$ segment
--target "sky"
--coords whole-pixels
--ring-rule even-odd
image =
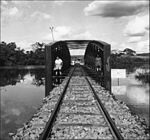
[[[1,0],[1,41],[10,42],[16,42],[17,46],[22,49],[29,50],[33,47],[30,46],[36,42],[41,42],[48,43],[53,41],[51,32],[50,27],[54,27],[53,31],[54,39],[55,41],[64,40],[72,40],[77,39],[81,40],[85,39],[96,40],[101,40],[111,44],[111,50],[117,49],[118,50],[122,50],[126,48],[134,49],[138,53],[145,53],[149,52],[149,0],[115,0],[107,0],[91,1],[93,0],[85,1],[75,1],[71,0],[65,1],[43,1],[39,1],[35,0],[25,1],[20,0],[16,1],[12,0]],[[79,54],[83,52],[79,47],[79,50],[72,51]]]

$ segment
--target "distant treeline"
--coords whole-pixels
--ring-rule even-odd
[[[13,42],[9,43],[1,42],[0,45],[0,66],[8,66],[29,65],[45,65],[45,52],[44,43],[42,43],[36,42],[36,43],[32,45],[32,50],[30,51],[26,51],[25,53],[25,50],[21,49]],[[131,68],[136,66],[138,67],[143,65],[144,64],[148,64],[149,62],[149,57],[145,58],[140,56],[141,57],[135,56],[125,55],[111,54],[111,68]],[[81,58],[80,59],[80,61],[82,57],[83,60],[83,55]]]
[[[150,54],[148,53],[143,53],[139,54],[136,55],[140,56],[149,56]]]
[[[8,44],[4,42],[1,42],[0,45],[0,66],[8,66],[25,65],[43,65],[45,64],[44,57],[45,53],[44,55],[44,45],[45,44],[41,43],[36,42],[36,43],[32,45],[32,50],[30,51],[26,51],[25,53],[25,50],[19,48],[15,43],[15,42],[8,43]]]
[[[140,67],[146,65],[148,66],[149,64],[149,57],[145,58],[144,57],[142,58],[143,57],[133,56],[119,56],[116,54],[111,54],[111,68],[121,68],[119,69],[127,68]]]

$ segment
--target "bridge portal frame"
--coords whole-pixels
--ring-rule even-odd
[[[100,77],[103,79],[104,87],[111,92],[111,77],[110,58],[110,48],[111,48],[110,44],[107,43],[102,41],[90,40],[63,40],[65,41],[61,41],[55,42],[45,45],[45,54],[46,72],[46,77],[47,75],[45,82],[46,87],[45,92],[46,90],[45,95],[47,96],[52,88],[52,79],[54,63],[56,56],[56,50],[66,50],[66,54],[62,51],[60,51],[59,55],[57,54],[65,63],[63,64],[65,64],[62,69],[66,69],[70,67],[71,63],[71,58],[69,50],[67,44],[67,42],[77,42],[78,44],[87,43],[87,47],[85,52],[84,59],[85,65],[90,65],[90,68],[91,66],[93,70],[95,68],[94,63],[95,65],[95,58],[97,53],[99,53],[102,59],[102,63],[103,65],[102,69],[103,73],[103,77]]]
[[[53,72],[54,65],[56,57],[58,56],[63,60],[63,64],[62,71],[64,71],[70,67],[71,62],[71,58],[69,50],[65,41],[59,41],[51,43],[45,45],[45,96],[48,96],[53,87],[53,83],[52,81],[54,73]]]

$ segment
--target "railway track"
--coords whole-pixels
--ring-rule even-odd
[[[119,140],[123,139],[123,138],[114,124],[108,113],[99,98],[87,77],[86,78],[85,73],[82,67],[78,66],[76,66],[70,75],[62,93],[59,98],[54,110],[40,138],[40,140],[61,139],[114,139]]]

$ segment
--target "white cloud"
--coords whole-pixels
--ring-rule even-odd
[[[118,49],[118,43],[117,42],[108,40],[109,41],[105,40],[105,42],[109,43],[111,46],[111,50]]]
[[[24,6],[26,2],[27,1],[20,1],[22,2],[18,1],[16,1],[6,0],[8,1],[4,0],[5,1],[2,0],[1,11],[1,22],[3,25],[1,26],[5,26],[5,27],[9,25],[11,23],[13,23],[19,20],[19,19],[23,20],[25,18],[23,16],[25,11],[23,7],[21,6]],[[16,3],[20,2],[20,5],[17,4],[17,5],[13,3],[17,2]],[[23,18],[21,18],[22,16]]]
[[[55,30],[56,32],[55,33],[58,38],[61,37],[63,38],[67,36],[68,38],[68,36],[72,31],[71,32],[71,27],[67,26],[58,26],[58,28],[57,26]]]
[[[92,34],[88,31],[83,32],[78,34],[75,34],[73,37],[73,39],[80,39],[78,40],[82,39],[80,40],[85,39],[85,40],[92,39],[96,39],[94,38],[93,38]]]
[[[54,3],[55,4],[60,6],[64,4],[66,2],[68,1],[63,1],[61,0],[57,1],[59,0],[55,0]]]
[[[49,14],[43,13],[43,18],[46,19],[50,19],[51,17]]]
[[[136,51],[138,53],[148,53],[149,51],[149,40],[141,40],[137,42],[130,44],[132,43],[128,44],[130,43],[123,43],[117,48],[120,50],[124,50],[125,48],[129,48]]]
[[[3,5],[7,5],[9,3],[5,0],[2,0],[1,3]]]
[[[43,12],[37,11],[35,11],[35,12],[31,14],[31,18],[36,18],[36,20],[47,19],[51,19],[51,16],[48,14]]]
[[[149,40],[144,40],[139,42],[138,42],[136,47],[136,51],[139,52],[145,52],[145,53],[149,52],[150,44],[149,45]]]
[[[111,17],[117,18],[119,17],[135,15],[139,13],[144,11],[148,7],[149,3],[148,1],[95,1],[91,2],[88,6],[84,8],[84,11],[85,15],[90,16],[88,15],[94,16]]]
[[[129,45],[125,44],[127,43],[124,43],[120,44],[118,49],[120,50],[124,50],[126,48],[130,48]]]
[[[59,26],[55,28],[54,28],[53,32],[54,38],[54,40],[63,40],[71,38],[70,37],[71,31],[72,33],[71,27],[67,26]],[[52,40],[52,36],[51,33],[49,33],[43,37],[44,42],[45,41],[50,40],[48,41]]]
[[[80,40],[85,39],[89,40],[87,39],[94,39],[90,32],[88,31],[86,31],[80,32],[70,27],[64,26],[59,26],[61,27],[57,27],[56,30],[55,34],[56,38],[61,39],[72,39],[70,40],[75,39],[79,39]]]
[[[140,41],[142,37],[140,36],[133,36],[129,38],[128,42],[131,43],[135,43]]]
[[[9,15],[12,16],[16,15],[19,11],[16,7],[12,7],[14,8],[9,9]]]
[[[89,31],[85,31],[81,32],[76,30],[75,29],[70,27],[71,26],[59,26],[55,28],[54,28],[53,32],[54,38],[54,40],[71,40],[76,39],[81,40],[96,39]],[[51,33],[49,33],[43,37],[43,39],[44,41],[49,40],[49,41],[52,40],[52,36]]]
[[[30,1],[30,4],[32,0],[28,1],[29,0],[12,0],[11,3],[18,6],[27,6],[27,5]]]
[[[17,0],[12,0],[11,2],[17,5],[21,4],[27,1]]]
[[[4,19],[8,19],[12,17],[13,18],[17,18],[22,16],[23,14],[22,10],[21,12],[17,7],[2,7],[2,11],[1,18]]]
[[[23,11],[20,11],[17,7],[13,7],[4,6],[0,7],[2,8],[1,13],[2,11],[1,16],[1,23],[3,28],[4,26],[7,27],[9,23],[11,23],[17,20],[21,17],[22,17],[23,13]]]
[[[146,16],[137,16],[130,21],[128,23],[125,28],[124,33],[125,35],[132,36],[144,36],[146,33],[149,27],[149,15],[144,15]]]
[[[27,51],[32,50],[31,44],[34,44],[25,40],[23,40],[18,42],[16,41],[17,48],[18,47]]]

